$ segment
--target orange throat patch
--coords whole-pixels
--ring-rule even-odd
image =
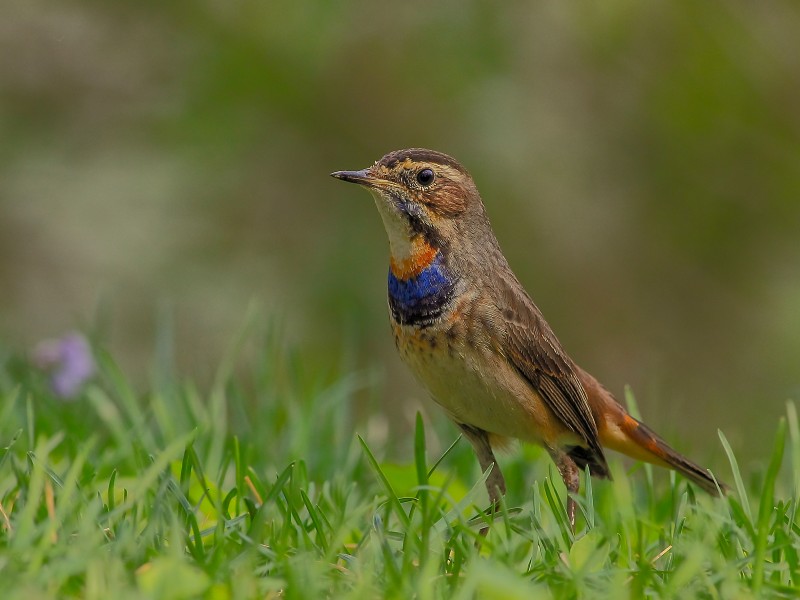
[[[400,280],[408,280],[417,276],[431,264],[438,254],[439,250],[433,247],[421,236],[412,242],[412,247],[410,255],[401,259],[391,256],[390,259],[390,268],[393,275]]]

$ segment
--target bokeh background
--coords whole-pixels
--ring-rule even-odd
[[[309,370],[346,367],[383,374],[376,384],[394,436],[402,433],[420,404],[438,419],[393,352],[385,306],[386,239],[369,195],[327,177],[333,169],[362,168],[392,149],[421,145],[450,153],[471,169],[508,259],[572,355],[619,395],[628,383],[652,426],[719,466],[725,463],[715,431],[722,428],[744,461],[764,456],[787,399],[800,397],[800,9],[797,0],[645,3],[623,0],[592,3],[467,1],[383,3],[365,0],[332,2],[5,0],[0,26],[0,338],[10,351],[24,351],[40,340],[77,328],[95,332],[132,375],[146,385],[161,315],[171,314],[179,372],[207,383],[252,300],[278,322]]]

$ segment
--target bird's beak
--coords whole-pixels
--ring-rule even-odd
[[[375,188],[384,188],[391,183],[378,177],[373,174],[372,170],[368,168],[356,171],[338,171],[331,173],[332,177],[348,182],[355,183],[366,187]]]
[[[356,171],[338,171],[331,173],[332,177],[345,181],[359,184],[366,185],[371,179],[367,169]]]

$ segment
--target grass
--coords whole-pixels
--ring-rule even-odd
[[[733,469],[734,492],[722,501],[697,492],[677,476],[654,478],[651,470],[631,476],[616,463],[613,482],[587,482],[580,497],[581,516],[574,536],[564,520],[564,488],[551,468],[530,486],[510,490],[507,506],[493,519],[483,513],[487,499],[468,444],[458,440],[446,451],[432,456],[422,419],[418,416],[407,464],[385,463],[381,447],[358,436],[368,428],[350,413],[354,395],[369,383],[362,377],[313,375],[271,335],[245,335],[225,359],[208,394],[175,376],[160,356],[150,391],[138,393],[108,355],[98,349],[99,374],[76,400],[66,403],[49,392],[46,378],[20,358],[8,358],[0,379],[0,568],[5,598],[450,598],[701,597],[705,598],[796,597],[800,594],[800,528],[797,517],[800,482],[800,432],[794,404],[777,426],[774,449],[765,472],[742,476],[728,442],[719,434]],[[502,461],[512,475],[545,458],[538,452],[526,449]],[[791,463],[788,476],[780,476],[785,453]],[[478,531],[487,524],[491,529],[484,539]]]

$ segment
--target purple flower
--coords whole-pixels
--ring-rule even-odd
[[[40,368],[51,370],[50,384],[54,393],[61,398],[71,398],[77,395],[83,385],[95,372],[95,365],[90,346],[87,340],[81,333],[72,332],[58,339],[46,340],[40,343],[34,351],[34,361]]]

